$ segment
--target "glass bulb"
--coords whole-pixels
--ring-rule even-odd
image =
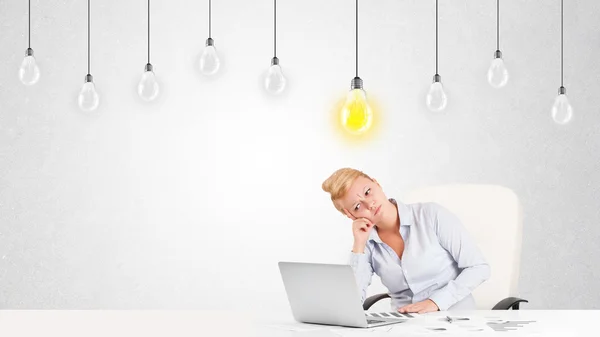
[[[559,94],[555,99],[552,109],[552,117],[554,121],[558,124],[562,125],[567,124],[571,120],[573,115],[573,111],[572,107],[569,102],[566,94]]]
[[[83,85],[78,97],[78,102],[79,106],[82,110],[87,112],[95,110],[99,104],[99,96],[95,88],[91,75],[86,76],[86,81]]]
[[[272,64],[270,68],[268,69],[267,74],[265,78],[265,87],[268,92],[272,94],[280,94],[285,88],[287,81],[283,74],[281,67],[277,64]]]
[[[488,81],[493,88],[499,88],[503,87],[507,84],[509,76],[508,71],[502,58],[498,57],[493,59],[487,74]]]
[[[426,103],[428,107],[431,111],[436,112],[442,111],[446,107],[447,103],[447,97],[443,89],[443,85],[442,85],[441,81],[434,81],[431,85],[426,98]]]
[[[353,134],[358,135],[362,134],[369,130],[372,124],[373,118],[372,110],[368,103],[365,91],[361,89],[353,89],[348,93],[346,101],[341,113],[341,122],[344,129]]]
[[[19,77],[22,83],[26,85],[32,85],[37,83],[40,77],[40,72],[39,68],[36,63],[36,61],[33,55],[33,51],[31,48],[27,48],[26,55],[21,64],[19,71]]]
[[[215,48],[212,44],[212,38],[209,43],[207,40],[207,45],[202,54],[199,61],[199,65],[201,73],[207,76],[213,75],[217,73],[220,67],[220,60],[217,53]]]
[[[141,98],[146,101],[151,101],[157,98],[159,94],[159,86],[154,73],[150,64],[147,64],[144,72],[138,85],[138,93]]]

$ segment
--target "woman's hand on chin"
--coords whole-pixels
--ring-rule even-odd
[[[438,311],[439,309],[435,302],[430,299],[427,299],[427,300],[408,305],[405,306],[398,309],[398,312],[403,313],[417,313],[421,314],[425,313]]]

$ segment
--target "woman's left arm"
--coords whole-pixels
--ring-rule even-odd
[[[470,294],[474,289],[485,281],[490,278],[490,267],[475,242],[468,233],[457,216],[442,206],[436,203],[431,203],[432,207],[433,225],[441,246],[449,252],[457,263],[458,268],[462,270],[456,279],[452,280],[444,287],[434,292],[429,298],[434,301],[440,310],[446,310]]]

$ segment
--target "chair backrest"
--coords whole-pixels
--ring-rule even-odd
[[[499,186],[489,185],[454,184],[427,187],[410,192],[406,197],[401,199],[403,203],[426,202],[436,202],[442,205],[458,216],[461,221],[484,255],[491,268],[491,277],[476,289],[473,293],[479,309],[490,309],[499,301],[510,296],[516,296],[518,283],[522,232],[522,210],[516,194],[509,189]]]

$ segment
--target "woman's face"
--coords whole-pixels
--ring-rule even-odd
[[[365,218],[376,224],[382,217],[388,201],[387,197],[385,196],[381,187],[377,182],[361,176],[355,180],[345,195],[339,201],[343,208],[347,210],[353,218]]]

